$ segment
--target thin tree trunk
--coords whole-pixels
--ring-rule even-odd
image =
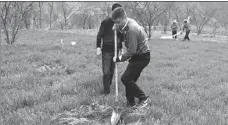
[[[197,35],[200,35],[202,31],[202,29],[200,27],[197,31]]]
[[[0,66],[2,66],[2,58],[3,60],[2,53],[2,39],[1,35],[2,29],[2,25],[0,23]],[[2,72],[1,70],[0,73],[1,77],[0,75],[0,82],[1,80]],[[1,82],[0,83],[1,85]]]
[[[213,36],[215,37],[217,29],[217,27],[215,27],[213,31]]]
[[[0,23],[0,45],[2,45],[2,39],[1,35],[2,29],[2,25]],[[0,50],[2,50],[1,48]],[[1,51],[0,53],[1,55]]]
[[[52,19],[53,7],[53,2],[51,2],[50,9],[50,15],[49,16],[50,20],[49,24],[50,22],[50,28],[51,30],[52,23]]]
[[[40,2],[39,3],[39,27],[41,30],[42,26],[42,4],[44,3]]]
[[[6,24],[7,26],[6,21],[5,19],[4,21],[4,28],[3,26],[6,37],[5,40],[7,44],[10,44],[9,34],[7,28]]]
[[[67,17],[66,10],[65,10],[63,2],[62,3],[62,8],[64,19],[64,26],[66,30],[67,24]]]
[[[148,30],[149,34],[149,39],[151,39],[151,25],[149,23],[148,27],[149,25],[149,32]]]
[[[83,21],[83,25],[82,23],[83,26],[83,30],[84,29],[86,28],[86,24],[88,16],[87,17],[86,13]]]
[[[9,2],[8,6],[6,1],[4,4],[5,11],[4,16],[2,14],[1,16],[3,24],[3,30],[6,36],[5,40],[7,44],[10,44],[9,38],[9,34],[7,28],[7,17],[9,13],[9,10],[11,9],[9,9],[11,2]]]
[[[225,26],[225,35],[227,35],[228,36],[227,32],[228,34],[228,27]]]

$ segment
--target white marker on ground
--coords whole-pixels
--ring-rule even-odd
[[[72,41],[71,44],[72,46],[76,45],[76,41]]]
[[[64,45],[62,38],[61,40],[61,44]]]

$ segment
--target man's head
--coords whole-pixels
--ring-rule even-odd
[[[112,13],[112,17],[111,15],[113,21],[118,25],[120,26],[124,26],[125,25],[127,21],[127,17],[126,13],[122,7],[117,7],[119,8],[114,9]]]
[[[112,6],[112,12],[115,8],[119,7],[123,7],[118,3],[114,3]]]

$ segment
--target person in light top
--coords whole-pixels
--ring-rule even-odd
[[[150,101],[149,97],[145,95],[145,93],[136,83],[141,73],[145,67],[149,64],[150,60],[150,49],[148,45],[148,38],[146,34],[144,29],[133,19],[127,17],[125,10],[121,7],[117,7],[119,8],[114,9],[111,16],[116,25],[115,29],[120,31],[124,33],[125,38],[124,43],[126,47],[126,53],[125,51],[122,55],[113,58],[114,63],[115,62],[120,62],[127,61],[129,62],[127,67],[121,78],[121,80],[125,87],[126,92],[127,106],[129,106],[135,108],[142,108],[148,105]],[[137,104],[136,105],[135,98],[139,98],[139,103]]]
[[[174,20],[171,25],[172,33],[172,35],[173,39],[177,39],[177,35],[175,34],[177,34],[178,26],[177,22],[178,21]]]

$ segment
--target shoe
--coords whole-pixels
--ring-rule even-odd
[[[135,100],[130,100],[132,101],[127,100],[127,106],[128,108],[132,108],[136,106]]]
[[[108,90],[104,91],[106,90],[100,90],[99,94],[100,92],[100,95],[109,95],[110,93],[110,91],[106,91]]]
[[[104,92],[100,95],[105,96],[107,96],[111,93],[105,92]]]
[[[132,108],[136,106],[136,104],[135,103],[131,103],[127,102],[127,107]]]
[[[139,104],[136,105],[137,110],[138,109],[141,109],[147,106],[148,106],[151,101],[147,95],[146,99],[140,100],[139,99]]]

